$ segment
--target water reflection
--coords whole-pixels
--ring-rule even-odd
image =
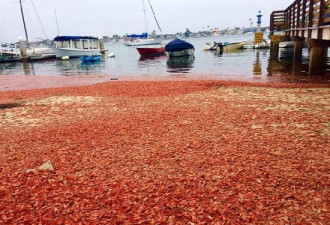
[[[270,57],[269,58],[268,66],[267,70],[268,72],[268,76],[276,75],[280,74],[291,75],[295,73],[298,74],[303,75],[303,74],[307,75],[309,74],[305,73],[307,71],[302,70],[303,65],[303,60],[299,61],[297,61],[293,60],[294,54],[294,52],[292,48],[284,48],[280,50],[278,59]]]
[[[242,49],[230,49],[223,51],[223,53],[230,54],[237,54],[242,53],[245,51]]]
[[[269,77],[278,77],[277,81],[283,82],[294,83],[316,83],[329,82],[330,76],[327,70],[327,62],[329,59],[325,56],[325,60],[322,65],[323,65],[318,72],[309,70],[309,56],[310,54],[308,49],[304,49],[303,52],[302,57],[298,58],[294,58],[294,49],[280,49],[279,58],[278,60],[269,57],[267,71]]]
[[[138,63],[138,67],[143,69],[144,68],[148,68],[152,67],[159,66],[166,61],[167,57],[166,55],[159,55],[157,56],[141,56],[139,59]]]
[[[150,56],[140,56],[140,57],[139,61],[142,62],[151,62],[155,60],[167,59],[166,58],[168,57],[165,55],[152,55]]]
[[[36,75],[35,72],[34,68],[34,64],[32,63],[23,62],[22,64],[23,72],[24,70],[24,75]]]
[[[260,59],[260,52],[258,49],[256,52],[256,59],[253,65],[253,73],[255,76],[259,76],[262,75],[262,67]]]
[[[215,56],[220,57],[222,57],[228,55],[240,54],[243,53],[244,50],[242,49],[232,49],[224,50],[216,49],[218,50],[214,51]]]
[[[195,57],[195,56],[191,55],[193,56],[176,57],[172,57],[168,58],[167,63],[167,72],[170,73],[189,73],[190,70],[194,67]]]
[[[100,74],[102,70],[102,64],[105,63],[101,61],[89,62],[83,62],[79,59],[70,59],[72,60],[64,61],[59,61],[61,60],[56,61],[55,66],[60,73],[60,74],[65,76],[82,75]]]

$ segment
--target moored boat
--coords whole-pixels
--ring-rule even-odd
[[[219,43],[214,42],[213,44],[209,43],[206,43],[206,45],[203,50],[206,51],[215,51],[217,48],[217,44]]]
[[[55,54],[52,48],[46,46],[40,47],[42,46],[36,46],[35,44],[37,43],[29,43],[29,41],[27,29],[25,21],[24,13],[23,9],[22,0],[20,0],[19,3],[22,17],[22,21],[24,26],[25,36],[25,40],[21,35],[19,38],[19,44],[12,44],[0,43],[0,62],[14,61],[18,61],[23,59],[31,61],[55,58]],[[35,46],[33,48],[32,45],[34,45]]]
[[[137,50],[141,56],[146,56],[161,55],[165,54],[165,46],[163,45],[152,45],[148,46],[142,46],[136,47]]]
[[[133,39],[125,42],[124,41],[124,45],[129,46],[138,46],[155,45],[160,45],[162,42],[162,40],[158,39],[148,38],[148,34],[146,33],[145,33],[141,35],[129,35],[128,37]]]
[[[55,55],[56,53],[56,58],[61,58],[64,56],[68,56],[71,58],[77,57],[86,56],[98,55],[100,52],[100,50],[98,42],[98,38],[94,37],[86,36],[59,36],[54,39],[56,45],[54,49]]]
[[[243,45],[243,49],[255,49],[255,48],[256,44],[255,46],[254,42],[249,43],[251,42],[247,43]]]
[[[161,44],[162,41],[161,40],[151,39],[137,39],[139,40],[129,41],[125,42],[124,45],[129,46],[139,46],[152,45],[156,45]]]
[[[175,39],[167,44],[165,47],[165,49],[169,57],[174,57],[189,56],[193,55],[195,49],[193,45],[185,41],[179,39]]]
[[[217,46],[217,52],[228,52],[236,50],[243,49],[243,45],[246,43],[244,41],[240,41],[238,42],[225,42],[222,44],[223,43],[218,43]]]
[[[148,35],[147,20],[145,4],[145,0],[143,0],[142,3],[143,3],[143,7],[145,26],[145,33],[143,33],[140,35],[138,35],[134,34],[126,36],[131,39],[126,41],[125,40],[124,45],[129,46],[136,46],[155,45],[160,45],[162,44],[162,40],[158,38],[153,38],[149,36]],[[155,21],[157,24],[160,31],[161,33],[162,31],[159,24],[152,6],[150,0],[148,0],[149,5],[151,10],[153,13]]]
[[[0,49],[0,62],[14,61],[18,61],[22,60],[21,50],[19,46],[15,44],[3,44],[2,42]],[[55,58],[55,54],[53,50],[51,48],[43,47],[34,47],[32,48],[25,48],[26,58],[27,60],[31,61],[49,59]]]
[[[237,42],[225,43],[223,46],[223,50],[226,51],[239,49],[243,49],[243,46],[245,42],[244,41],[241,41]]]

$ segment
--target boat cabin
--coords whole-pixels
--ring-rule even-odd
[[[54,39],[56,48],[77,49],[91,50],[95,49],[99,49],[99,47],[98,38],[94,37],[84,36],[59,36]]]

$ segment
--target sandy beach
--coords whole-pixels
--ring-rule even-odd
[[[12,77],[0,79],[0,224],[192,224],[327,224],[329,212],[329,170],[330,92],[329,85],[287,84],[268,84],[227,81],[193,80],[187,81],[117,81],[101,76],[95,79],[83,78],[78,83],[76,78],[39,79],[28,77],[18,82]],[[39,167],[49,160],[53,168],[45,171]]]

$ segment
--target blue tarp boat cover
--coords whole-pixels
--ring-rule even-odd
[[[97,40],[98,38],[90,36],[58,36],[56,37],[55,37],[54,41],[68,41],[73,40],[86,39]]]
[[[170,42],[165,46],[165,50],[168,52],[179,51],[190,49],[194,49],[194,46],[191,44],[185,41],[178,39],[176,39]]]
[[[148,37],[148,33],[142,33],[141,35],[135,34],[128,35],[127,37],[132,38],[147,38]]]

